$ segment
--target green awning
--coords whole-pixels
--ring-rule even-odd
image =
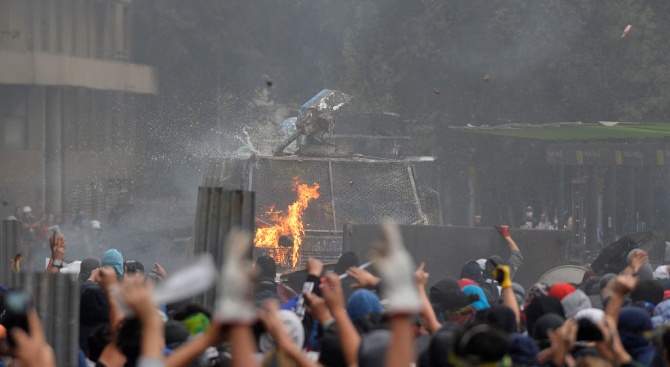
[[[449,127],[455,131],[467,133],[493,135],[522,138],[545,140],[570,140],[641,139],[670,137],[670,123],[620,123],[614,126],[607,126],[597,123],[565,122],[567,123],[554,123],[537,125],[523,124],[511,124],[493,127],[483,126]]]

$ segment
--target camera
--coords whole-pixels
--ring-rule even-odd
[[[137,272],[137,265],[135,260],[127,260],[124,265],[125,267],[125,272],[129,274],[133,274]]]

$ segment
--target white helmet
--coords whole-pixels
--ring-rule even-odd
[[[23,209],[23,213],[31,213],[31,208],[29,206],[25,206]]]
[[[101,222],[96,220],[94,220],[89,223],[92,229],[101,229]]]

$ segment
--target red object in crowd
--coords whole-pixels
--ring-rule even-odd
[[[670,299],[670,290],[668,290],[664,291],[663,301],[664,300]]]
[[[570,284],[566,283],[558,283],[556,284],[551,286],[551,287],[548,294],[549,296],[553,296],[560,300],[564,298],[568,295],[575,291],[575,287]]]
[[[505,238],[512,236],[510,234],[510,227],[506,225],[500,225],[495,227],[496,229],[504,239]]]
[[[470,279],[466,278],[462,278],[458,280],[458,283],[461,289],[469,285],[472,285],[477,286],[477,283],[474,281]]]

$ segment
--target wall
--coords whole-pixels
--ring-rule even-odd
[[[429,285],[446,276],[459,277],[462,266],[469,260],[484,258],[497,254],[506,260],[510,253],[506,241],[492,228],[453,227],[439,226],[410,226],[402,225],[401,229],[406,246],[417,265],[424,260],[426,264],[425,270],[430,274]],[[511,233],[525,258],[523,264],[513,280],[527,287],[537,281],[543,273],[555,267],[567,264],[568,231],[532,230],[512,229]],[[378,225],[354,225],[345,226],[343,248],[343,252],[354,251],[362,262],[367,262],[372,244],[381,239]]]

